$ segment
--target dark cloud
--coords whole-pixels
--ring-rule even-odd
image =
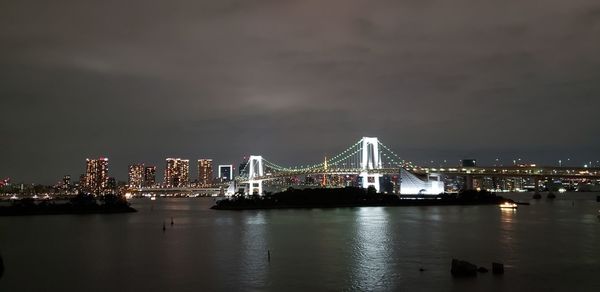
[[[376,136],[408,159],[423,163],[433,160],[457,160],[466,155],[492,161],[497,157],[510,161],[517,156],[547,164],[565,156],[580,162],[600,159],[598,129],[600,58],[599,7],[594,0],[544,1],[457,0],[453,1],[314,1],[85,1],[45,1],[9,0],[0,2],[0,145],[1,153],[0,176],[12,176],[18,180],[51,182],[64,173],[81,174],[85,156],[110,156],[112,173],[124,180],[127,164],[135,162],[155,163],[162,167],[166,156],[180,156],[189,158],[214,157],[218,163],[236,163],[243,155],[258,153],[284,165],[315,161],[343,149],[364,135]]]

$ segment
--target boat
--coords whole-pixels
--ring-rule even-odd
[[[154,200],[153,201],[157,199],[155,198],[157,197],[154,196],[150,197],[150,200]]]
[[[501,204],[498,206],[502,209],[517,209],[518,207],[518,205],[517,204],[513,202],[508,202],[508,201]]]

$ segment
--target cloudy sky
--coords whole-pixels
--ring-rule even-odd
[[[491,163],[496,157],[507,162],[515,158],[546,164],[557,164],[557,160],[569,158],[577,163],[600,160],[600,2],[593,0],[258,0],[173,1],[5,0],[0,2],[0,176],[15,180],[52,183],[64,174],[76,176],[83,172],[85,157],[109,156],[112,174],[125,181],[127,164],[138,162],[157,164],[162,172],[165,157],[214,158],[217,163],[238,163],[243,155],[260,154],[282,165],[315,162],[344,149],[363,136],[375,136],[408,160],[423,164],[444,159],[454,162],[467,156]]]

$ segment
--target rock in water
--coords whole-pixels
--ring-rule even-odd
[[[487,273],[488,271],[488,269],[484,267],[479,267],[477,271],[481,273]]]
[[[493,274],[504,274],[504,265],[501,263],[492,263],[492,270]]]
[[[455,259],[452,260],[451,274],[455,277],[472,277],[477,276],[477,266],[469,262]]]

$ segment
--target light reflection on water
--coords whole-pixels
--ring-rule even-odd
[[[503,249],[506,256],[512,256],[515,249],[514,234],[514,228],[515,218],[517,215],[517,209],[500,209],[500,223],[501,221],[500,227],[501,231],[500,236],[500,245]]]
[[[236,272],[242,282],[247,284],[249,289],[258,289],[264,286],[267,278],[268,254],[268,246],[267,241],[269,236],[266,228],[265,213],[259,211],[249,215],[245,218],[245,222],[241,226],[241,240],[239,243],[239,247],[241,254],[241,262]]]
[[[577,287],[582,291],[595,291],[598,285],[597,276],[600,272],[600,223],[595,216],[600,206],[595,200],[595,194],[575,194],[552,201],[543,199],[515,210],[501,210],[496,206],[451,206],[384,208],[353,208],[249,211],[216,211],[207,209],[213,203],[212,199],[185,199],[133,200],[138,213],[101,216],[60,216],[0,217],[0,248],[7,270],[0,282],[0,291],[221,291],[256,290],[285,291],[343,290],[520,291],[562,291]],[[488,274],[473,280],[454,280],[449,273],[449,263],[454,256],[488,267],[492,261],[503,261],[508,269],[501,279]],[[511,198],[529,202],[530,194],[516,194]],[[112,275],[124,275],[127,281],[115,281]],[[167,231],[162,231],[162,222],[167,222]],[[175,223],[173,227],[168,224],[172,216]],[[271,262],[267,258],[268,249],[272,254]]]
[[[352,266],[351,285],[352,289],[362,290],[375,289],[386,287],[387,282],[392,273],[389,266],[389,262],[392,251],[391,236],[391,231],[389,230],[388,215],[385,208],[377,207],[372,208],[359,208],[354,224],[354,242],[352,242],[353,258]]]

